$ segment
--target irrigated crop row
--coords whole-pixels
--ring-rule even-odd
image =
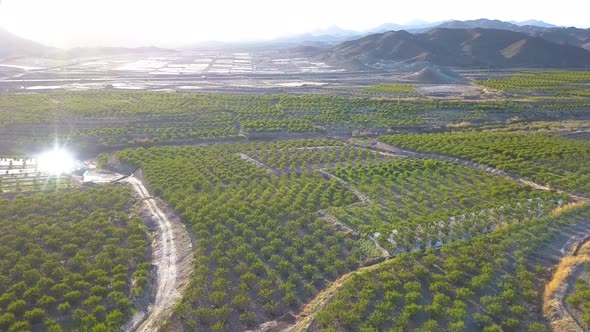
[[[571,95],[588,96],[585,89],[584,83],[590,82],[590,74],[586,71],[536,71],[532,72],[525,72],[509,77],[500,79],[479,81],[477,83],[481,85],[487,86],[495,89],[522,93],[527,92],[547,92],[561,94]]]
[[[318,173],[294,174],[275,176],[241,158],[238,153],[249,153],[258,148],[284,148],[312,145],[309,140],[265,144],[221,145],[204,148],[158,148],[127,150],[118,153],[119,159],[142,168],[154,193],[163,196],[180,214],[196,236],[196,264],[189,288],[175,311],[176,322],[191,330],[238,330],[275,318],[289,311],[297,309],[332,280],[356,267],[367,258],[367,253],[344,233],[334,231],[331,225],[317,217],[317,211],[333,206],[344,206],[355,202],[357,198],[336,180],[327,180]]]
[[[142,221],[137,217],[129,218],[125,211],[131,197],[127,190],[112,187],[102,189],[41,194],[25,197],[20,195],[11,200],[0,198],[0,331],[27,331],[32,329],[56,332],[64,330],[103,331],[119,329],[131,315],[134,309],[133,299],[142,294],[148,282],[150,266],[146,262],[149,244]]]
[[[507,223],[538,217],[566,200],[566,196],[551,192],[536,191],[527,186],[520,186],[516,182],[452,163],[423,159],[411,159],[356,167],[336,168],[334,174],[369,196],[372,202],[368,205],[349,206],[330,209],[337,218],[366,234],[380,233],[379,242],[393,252],[401,250],[410,250],[427,244],[444,243],[453,239],[469,237]]]
[[[464,133],[398,135],[382,137],[382,140],[388,144],[422,152],[435,153],[468,159],[484,164],[543,183],[574,192],[585,194],[590,193],[590,166],[588,162],[590,154],[590,143],[584,141],[571,139],[539,133],[520,133],[470,132]]]
[[[539,313],[541,309],[540,297],[544,282],[548,276],[544,267],[533,263],[537,259],[535,253],[546,245],[558,229],[568,224],[587,222],[590,217],[590,208],[586,206],[548,217],[512,224],[486,235],[480,235],[468,240],[459,240],[443,246],[439,253],[431,248],[422,253],[404,254],[382,264],[378,268],[355,274],[347,280],[325,307],[320,310],[315,319],[316,327],[321,330],[357,331],[361,330],[418,331],[469,331],[473,330],[494,331],[548,331]]]

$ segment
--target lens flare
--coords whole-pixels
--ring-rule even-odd
[[[73,158],[67,151],[59,149],[54,149],[54,150],[45,152],[39,156],[37,162],[39,171],[47,173],[53,175],[57,176],[63,174],[71,173],[74,169],[75,163]]]

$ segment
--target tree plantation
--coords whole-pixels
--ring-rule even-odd
[[[348,279],[336,295],[316,316],[316,328],[322,330],[346,330],[437,331],[441,330],[456,331],[547,331],[546,325],[538,323],[542,320],[539,300],[547,272],[536,253],[551,245],[552,239],[556,238],[561,230],[567,233],[567,228],[587,220],[590,216],[590,210],[587,206],[536,220],[512,224],[487,235],[480,235],[468,240],[459,240],[443,246],[440,252],[430,249],[422,253],[404,254],[382,264],[376,269],[355,274]]]
[[[580,331],[590,328],[590,79],[587,71],[466,69],[455,72],[457,79],[443,84],[418,80],[408,71],[426,65],[421,61],[397,66],[393,73],[384,70],[393,64],[380,61],[367,77],[357,71],[345,77],[341,71],[299,74],[241,73],[235,87],[229,74],[158,76],[156,70],[124,74],[131,87],[145,80],[145,91],[125,91],[108,83],[118,69],[80,84],[82,91],[22,89],[0,94],[0,331],[100,332],[285,331],[458,331]],[[257,67],[269,61],[236,53],[230,58]],[[234,66],[220,54],[211,55],[209,67]],[[174,52],[173,69],[183,70],[184,57]],[[300,60],[283,59],[275,65],[296,67]],[[68,70],[55,74],[69,83]],[[0,80],[0,89],[19,80]],[[22,75],[41,75],[43,71],[30,69]],[[177,81],[185,88],[164,88]],[[199,82],[199,93],[187,92]],[[145,63],[161,63],[155,57]]]
[[[394,261],[405,261],[421,252],[433,253],[434,248],[446,243],[450,246],[484,240],[483,234],[515,224],[526,224],[545,219],[556,208],[568,202],[568,195],[521,186],[516,181],[453,163],[424,159],[407,159],[331,140],[286,140],[268,143],[217,144],[204,147],[172,147],[128,149],[115,153],[118,160],[142,169],[151,191],[171,204],[190,228],[196,239],[194,270],[189,288],[165,329],[228,330],[246,329],[287,314],[295,314],[333,280],[381,256],[384,249],[388,256],[402,255]],[[418,298],[409,301],[418,305],[422,287],[417,279],[418,289],[408,291]],[[425,279],[432,271],[409,262]],[[444,285],[452,281],[461,286],[462,277],[456,273]],[[401,283],[405,279],[393,274],[388,277]]]
[[[220,140],[241,140],[245,138],[270,138],[336,135],[350,135],[353,131],[386,132],[392,129],[404,131],[429,130],[467,121],[478,123],[502,121],[518,116],[541,120],[549,118],[575,118],[590,105],[584,97],[554,101],[547,99],[527,101],[504,99],[478,100],[425,98],[414,93],[402,98],[389,95],[391,91],[404,94],[415,88],[410,85],[377,85],[361,91],[374,93],[386,91],[384,96],[311,94],[303,95],[239,95],[114,91],[92,91],[13,94],[4,94],[0,100],[0,136],[4,145],[0,147],[11,153],[23,153],[23,148],[39,146],[51,141],[68,141],[86,148],[140,146],[177,143],[187,144]]]
[[[383,137],[382,141],[397,146],[418,151],[435,153],[473,160],[479,163],[489,165],[505,171],[565,190],[586,195],[590,193],[590,165],[587,160],[590,155],[590,142],[537,133],[514,132],[510,133],[484,132],[467,132],[463,133],[429,134],[423,135],[400,135]]]
[[[19,195],[11,199],[0,199],[0,329],[7,331],[45,330],[50,331],[74,330],[87,331],[101,331],[116,330],[124,324],[134,311],[134,299],[143,294],[149,278],[150,266],[148,262],[149,246],[143,222],[137,217],[128,217],[127,212],[131,203],[130,193],[125,188],[110,187],[106,188],[25,196]]]

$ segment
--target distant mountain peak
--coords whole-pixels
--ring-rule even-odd
[[[590,52],[582,48],[566,44],[560,44],[552,42],[544,38],[506,29],[476,27],[468,29],[464,28],[448,28],[444,26],[457,26],[457,22],[449,22],[425,33],[411,34],[405,31],[393,31],[369,35],[356,40],[348,41],[335,46],[326,53],[326,58],[340,60],[356,58],[368,65],[378,64],[388,60],[393,63],[408,64],[426,62],[436,65],[454,67],[486,67],[503,68],[518,67],[551,68],[583,68],[590,67]],[[486,20],[476,20],[494,27],[498,21]],[[475,20],[466,23],[467,27],[472,24]],[[425,72],[424,75],[433,73]]]
[[[543,21],[537,20],[527,20],[525,21],[519,21],[521,22],[515,21],[510,21],[508,22],[519,26],[534,26],[546,28],[553,28],[558,26]]]

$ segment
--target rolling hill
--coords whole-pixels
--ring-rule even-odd
[[[118,54],[142,53],[149,54],[172,53],[177,51],[174,50],[161,48],[151,46],[147,47],[128,48],[124,47],[86,47],[74,48],[66,50],[47,46],[18,36],[4,29],[0,28],[0,60],[5,59],[21,57],[48,58],[54,58],[58,57],[64,59],[73,59],[81,57],[96,56],[108,56]]]
[[[582,29],[574,27],[557,27],[547,23],[533,20],[522,22],[506,22],[497,20],[481,19],[476,20],[458,21],[457,20],[445,22],[438,25],[433,28],[462,29],[473,29],[477,28],[506,30],[524,33],[534,37],[540,37],[552,42],[559,44],[567,44],[588,49],[588,43],[590,43],[590,29]],[[427,32],[426,28],[421,30],[409,30],[410,32],[417,33]]]
[[[552,42],[560,44],[567,44],[581,47],[586,49],[590,51],[590,29],[581,29],[573,27],[567,28],[552,28],[534,32],[531,35],[543,38]]]
[[[504,68],[508,67],[583,68],[590,66],[590,52],[582,48],[566,44],[558,44],[540,37],[531,36],[527,34],[508,30],[475,28],[471,29],[458,29],[436,28],[424,33],[414,34],[404,31],[393,31],[369,35],[359,39],[341,43],[324,53],[324,59],[340,61],[355,58],[369,65],[384,61],[401,62],[405,63],[428,62],[437,65],[459,67],[485,67]]]
[[[463,21],[455,20],[442,23],[434,28],[459,29],[472,29],[476,28],[493,29],[500,29],[505,30],[518,31],[519,25],[511,23],[498,20],[482,19],[478,19],[476,20],[469,20]]]
[[[41,44],[18,36],[4,29],[0,28],[0,58],[4,58],[26,56],[31,56],[40,57],[55,53],[57,49],[50,47]]]

